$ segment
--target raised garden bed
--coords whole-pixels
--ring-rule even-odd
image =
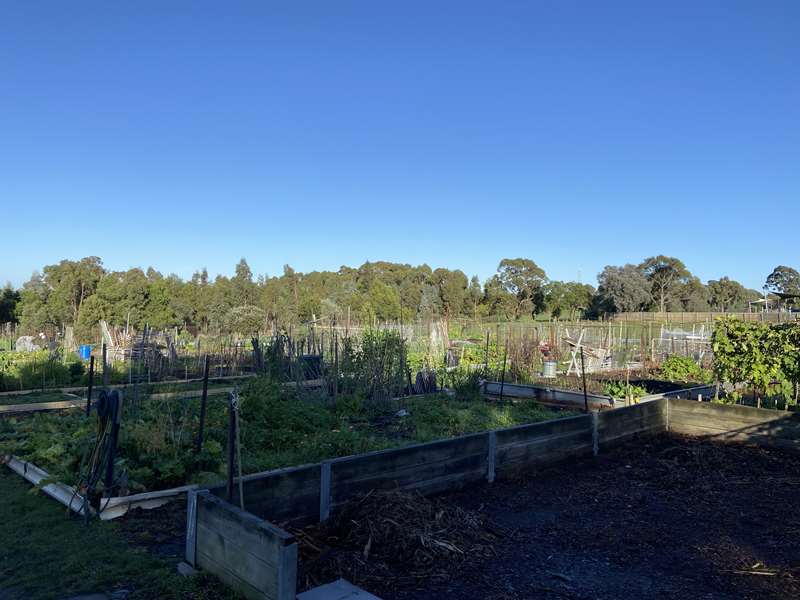
[[[342,576],[385,600],[455,600],[480,598],[488,600],[588,598],[604,599],[633,598],[800,598],[800,547],[796,542],[800,519],[795,511],[775,508],[795,505],[800,468],[795,456],[776,450],[664,435],[612,449],[596,458],[563,464],[519,478],[426,499],[396,493],[379,503],[361,498],[344,507],[338,518],[294,532],[299,545],[299,590]]]
[[[631,588],[639,598],[651,594],[679,597],[695,588],[712,591],[716,581],[727,587],[719,598],[738,597],[737,586],[749,593],[771,588],[778,597],[796,597],[797,550],[786,551],[792,540],[797,519],[778,538],[785,551],[772,558],[766,553],[768,536],[750,539],[751,528],[736,529],[741,512],[725,520],[726,501],[742,485],[752,486],[752,493],[764,494],[764,481],[780,486],[779,500],[789,504],[799,479],[794,456],[782,455],[782,450],[800,451],[800,415],[663,398],[631,407],[394,450],[349,457],[298,468],[249,476],[243,483],[244,510],[230,503],[241,499],[221,488],[189,493],[186,560],[216,574],[250,598],[294,599],[297,572],[303,588],[340,575],[367,583],[367,589],[387,598],[474,598],[585,597],[616,598]],[[737,448],[726,448],[703,463],[699,446],[688,451],[670,449],[674,439],[658,449],[655,466],[649,449],[628,451],[648,457],[640,466],[623,454],[624,465],[607,474],[604,460],[580,462],[577,470],[566,469],[542,515],[536,502],[520,502],[514,487],[505,487],[491,512],[481,517],[482,481],[529,477],[572,459],[604,455],[642,435],[691,434],[719,441],[742,441],[767,448],[756,451],[775,457],[756,477],[749,467],[740,473],[735,467]],[[409,518],[439,520],[438,524],[414,522],[418,543],[402,537],[403,522],[387,523],[381,520],[404,513],[389,496],[376,503],[368,500],[381,490],[428,495],[468,488],[469,507],[446,514],[448,503],[416,507]],[[551,522],[551,512],[569,514],[582,525],[550,528],[556,539],[516,538],[516,529]],[[683,571],[699,566],[703,572],[677,580],[672,564],[661,571],[651,565],[662,558],[668,531],[677,536],[667,556],[680,556]],[[709,493],[712,507],[702,518],[720,518],[723,522],[700,528],[694,517],[695,500]],[[592,524],[593,502],[614,510],[607,523]],[[694,530],[743,535],[734,539],[708,539],[688,534]],[[640,519],[651,519],[643,547],[635,511],[643,509]],[[673,493],[666,518],[660,522],[663,493]],[[775,582],[764,586],[738,577],[775,577]],[[756,503],[755,496],[745,495],[737,506],[744,510]],[[627,571],[625,564],[638,561],[650,568]],[[662,581],[646,574],[666,572],[674,579]],[[586,472],[593,473],[591,486],[577,480]],[[783,520],[764,528],[769,533],[786,524]],[[375,519],[375,527],[359,523],[359,518]],[[392,549],[372,547],[372,543],[395,544]],[[536,546],[554,549],[546,558]],[[504,514],[511,521],[491,524]],[[739,553],[729,558],[721,555],[731,549]],[[673,492],[690,489],[686,498]],[[714,570],[718,564],[725,568],[722,576]],[[670,519],[685,519],[679,528]],[[441,559],[439,571],[430,564]],[[504,506],[518,507],[510,515]],[[780,472],[776,465],[793,465]],[[680,463],[687,456],[695,462]],[[645,548],[652,556],[640,556]]]
[[[351,398],[340,397],[336,406],[312,400],[297,398],[282,389],[264,381],[254,381],[244,388],[242,404],[242,450],[243,472],[255,472],[410,444],[506,426],[535,422],[563,416],[564,412],[545,409],[532,404],[499,406],[479,400],[466,401],[441,395],[408,398],[376,407],[367,407]],[[140,494],[193,484],[208,484],[220,481],[225,475],[225,447],[227,431],[227,406],[224,395],[209,397],[203,452],[195,454],[194,447],[199,420],[199,398],[185,396],[177,398],[153,398],[128,407],[121,429],[117,472],[128,471],[128,494]],[[94,440],[97,424],[96,416],[85,417],[81,405],[75,410],[57,413],[0,419],[0,455],[13,456],[45,471],[49,477],[72,486],[78,479],[82,458]]]

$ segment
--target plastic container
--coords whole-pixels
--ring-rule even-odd
[[[92,346],[88,344],[79,346],[79,357],[83,360],[89,360],[91,355]]]
[[[558,361],[543,361],[543,369],[542,378],[555,378],[557,374],[557,369]]]

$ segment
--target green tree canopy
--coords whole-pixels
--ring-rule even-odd
[[[600,312],[631,312],[643,310],[652,300],[651,285],[641,269],[631,263],[623,266],[606,266],[598,276],[598,301]]]
[[[505,258],[500,261],[497,271],[497,280],[504,290],[516,299],[516,305],[514,309],[514,316],[518,317],[526,312],[533,315],[544,310],[544,298],[543,287],[547,280],[545,272],[532,260],[523,258],[509,259]]]
[[[662,255],[658,255],[644,260],[639,267],[651,284],[651,294],[657,305],[660,312],[664,312],[670,299],[674,298],[681,284],[686,284],[692,276],[683,262],[676,258]]]

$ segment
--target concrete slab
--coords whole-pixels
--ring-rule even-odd
[[[357,587],[342,578],[337,581],[317,587],[302,593],[297,596],[297,600],[381,600],[378,597],[362,589]]]

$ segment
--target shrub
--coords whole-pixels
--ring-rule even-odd
[[[623,381],[614,380],[606,383],[604,387],[604,394],[616,399],[625,400],[629,399],[633,402],[638,402],[643,396],[647,395],[647,391],[644,387],[636,385],[632,385]]]
[[[712,381],[713,376],[708,370],[704,369],[690,357],[675,355],[670,355],[662,364],[660,368],[661,376],[669,381],[686,382],[697,382],[708,383]]]

